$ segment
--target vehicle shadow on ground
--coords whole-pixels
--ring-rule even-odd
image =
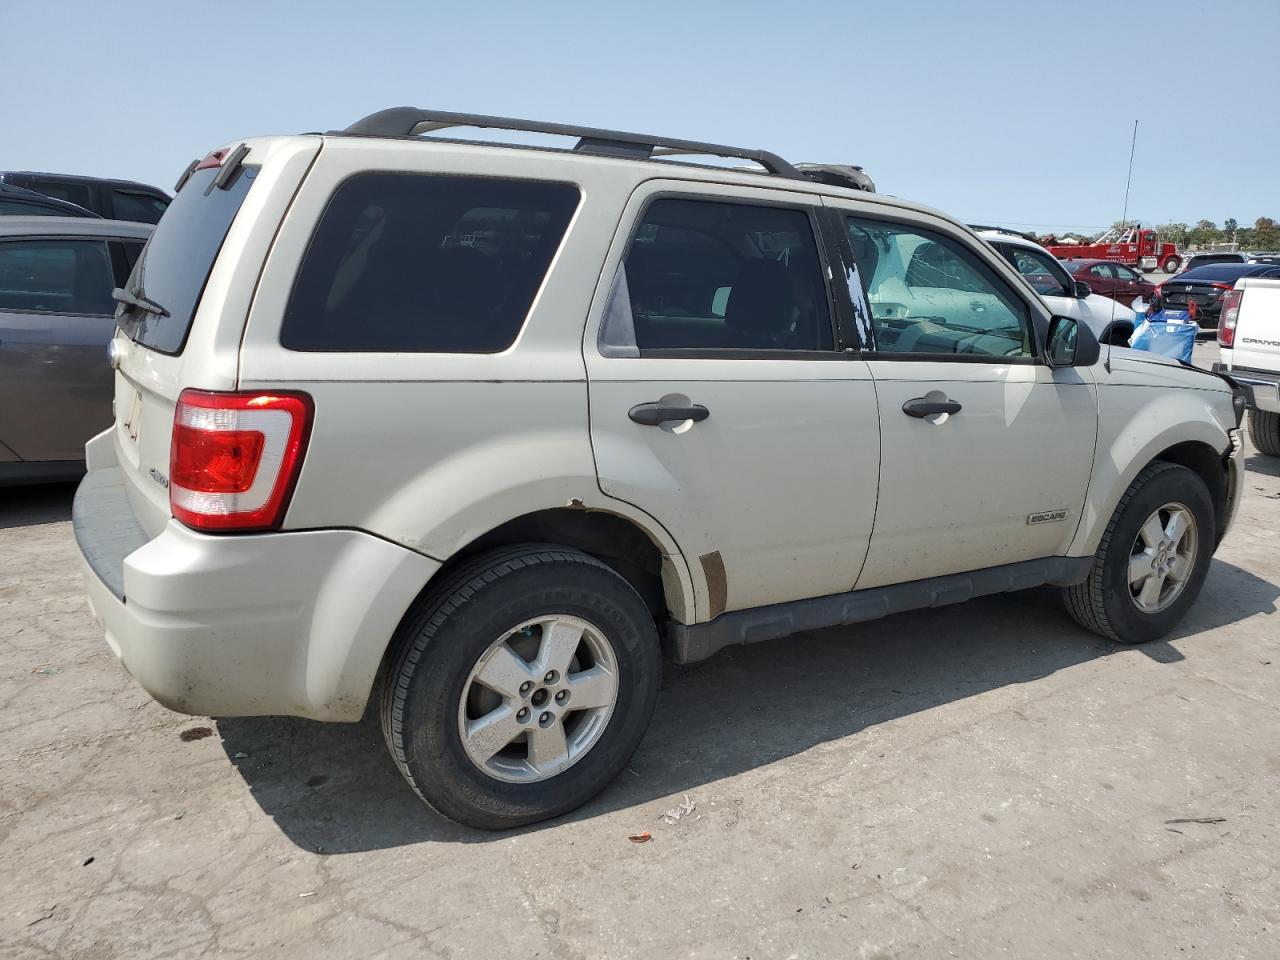
[[[1147,656],[1168,664],[1185,659],[1172,643],[1158,642],[1138,648],[1118,647],[1077,627],[1066,615],[1054,590],[1045,588],[908,614],[850,628],[838,628],[726,651],[708,661],[685,668],[668,667],[653,724],[628,769],[592,803],[560,820],[525,828],[532,831],[692,791],[703,785],[902,717],[1008,685],[1031,682],[1104,655]],[[296,845],[319,854],[356,852],[422,842],[484,842],[512,835],[469,830],[435,815],[416,798],[392,763],[383,742],[375,709],[359,725],[333,725],[282,717],[218,719],[225,753],[248,783],[254,799]],[[1190,650],[1199,634],[1260,612],[1274,612],[1280,588],[1232,565],[1215,560],[1200,601],[1171,640]]]
[[[77,484],[72,482],[30,486],[0,487],[0,530],[32,525],[66,521],[71,519],[72,504]]]
[[[1280,477],[1280,458],[1254,453],[1246,458],[1246,481],[1249,473],[1255,473],[1273,477]]]

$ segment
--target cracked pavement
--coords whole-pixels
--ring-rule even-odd
[[[599,957],[1216,957],[1275,958],[1280,940],[1280,644],[1273,616],[1280,591],[1280,462],[1250,454],[1245,503],[1189,618],[1166,643],[1119,649],[1073,626],[1051,590],[1037,590],[729,651],[692,668],[668,669],[654,725],[630,767],[606,793],[574,816],[508,834],[476,833],[444,822],[420,805],[388,760],[375,719],[342,727],[284,718],[214,719],[177,716],[151,701],[115,662],[85,606],[68,518],[72,488],[0,489],[0,957],[26,958]],[[670,823],[661,816],[688,798],[694,809]]]

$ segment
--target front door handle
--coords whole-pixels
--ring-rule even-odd
[[[927,416],[941,414],[957,414],[962,408],[961,404],[953,400],[931,400],[924,398],[915,398],[905,402],[902,407],[903,412],[909,416],[916,418],[923,418]]]
[[[663,423],[690,420],[697,422],[707,419],[709,411],[705,406],[694,404],[686,406],[670,406],[657,402],[638,404],[630,409],[628,415],[632,421],[642,425],[657,426]]]

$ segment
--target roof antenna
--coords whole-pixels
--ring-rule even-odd
[[[1128,228],[1127,215],[1132,174],[1138,126],[1138,120],[1135,119],[1133,131],[1121,222],[1121,232]],[[1114,324],[1116,300],[1112,299],[1111,320],[1108,329],[1108,340],[1104,366],[1107,373],[1111,373],[1111,349],[1114,337],[1112,330]],[[1142,273],[1141,247],[1140,242],[1137,246],[1139,255],[1138,260],[1139,273]]]

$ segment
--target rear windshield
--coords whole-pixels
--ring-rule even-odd
[[[578,187],[561,182],[373,172],[353,176],[337,188],[318,224],[294,286],[281,329],[281,345],[295,351],[496,353],[510,347],[519,333],[579,201]]]
[[[194,172],[164,213],[131,274],[127,287],[129,292],[159,304],[167,313],[167,317],[122,304],[115,315],[120,329],[139,344],[171,356],[181,352],[208,276],[226,235],[253,182],[257,169],[245,166],[225,189],[212,186],[219,168],[210,168]]]

